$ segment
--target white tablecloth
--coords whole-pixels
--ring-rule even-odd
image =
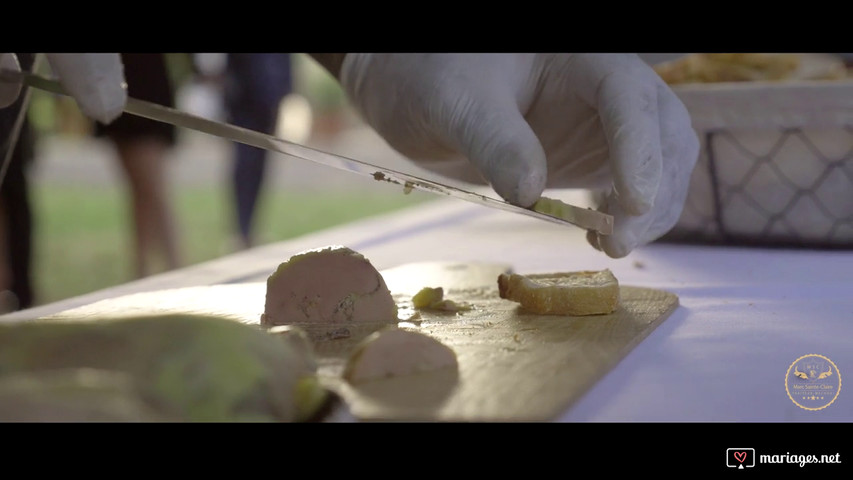
[[[610,268],[623,284],[659,288],[679,295],[679,308],[557,421],[633,422],[644,421],[683,422],[842,422],[853,421],[853,391],[845,390],[843,380],[853,376],[853,251],[788,250],[657,244],[642,247],[623,259],[612,259],[586,245],[583,230],[560,226],[518,215],[449,199],[442,200],[255,249],[60,302],[1,317],[6,320],[33,318],[123,294],[186,286],[263,281],[278,264],[301,250],[339,243],[361,252],[380,270],[412,261],[438,260],[509,262],[520,273]],[[786,375],[792,362],[807,353],[828,357],[839,369],[843,385],[833,404],[813,412],[796,406],[786,393]]]

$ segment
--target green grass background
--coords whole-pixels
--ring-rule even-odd
[[[133,280],[132,219],[127,198],[121,182],[101,186],[56,182],[31,182],[31,198],[34,224],[32,278],[37,306],[94,291]],[[416,191],[402,196],[396,188],[393,193],[361,193],[357,191],[332,191],[309,193],[269,189],[262,190],[255,221],[256,245],[284,240],[333,226],[431,200],[431,195]],[[174,189],[172,200],[175,205],[184,267],[235,252],[233,203],[229,191],[218,185],[201,185]],[[295,91],[306,97],[317,114],[343,108],[344,98],[339,86],[325,70],[304,54],[298,54],[293,57]],[[91,126],[86,119],[73,108],[63,114],[56,106],[71,99],[34,91],[28,117],[38,137],[60,133],[68,135],[89,135]],[[166,54],[174,84],[179,85],[191,78],[191,66],[187,54]]]
[[[133,280],[132,261],[132,226],[128,200],[122,189],[110,187],[45,185],[33,185],[31,194],[34,221],[32,277],[37,304],[49,303]],[[340,192],[307,193],[269,190],[263,193],[256,215],[256,245],[284,240],[333,226],[428,201],[428,195],[415,192],[410,195],[369,194],[352,191]],[[197,264],[235,251],[232,203],[227,191],[217,187],[198,186],[181,188],[173,193],[184,265]]]

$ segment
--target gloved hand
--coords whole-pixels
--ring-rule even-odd
[[[122,62],[119,53],[97,53],[93,54],[46,54],[49,64],[64,88],[76,101],[82,112],[88,117],[106,124],[110,123],[121,114],[127,100],[127,94]],[[13,104],[20,94],[21,84],[0,82],[0,109]],[[20,71],[20,67],[14,53],[0,54],[0,67]]]
[[[359,114],[394,148],[435,173],[470,182],[486,182],[508,202],[529,208],[546,188],[608,189],[610,194],[598,210],[614,215],[613,235],[587,234],[592,246],[615,258],[623,257],[638,246],[660,237],[675,225],[685,202],[690,176],[698,157],[699,143],[685,106],[649,66],[634,54],[349,54],[343,59],[340,74],[341,85]]]

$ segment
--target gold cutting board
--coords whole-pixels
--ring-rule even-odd
[[[471,303],[474,310],[459,313],[419,311],[419,318],[401,321],[399,327],[420,331],[438,339],[457,352],[459,371],[445,370],[374,381],[354,388],[339,377],[354,345],[383,325],[302,325],[312,338],[320,363],[320,374],[325,385],[338,393],[354,416],[364,420],[421,421],[550,421],[563,413],[678,307],[678,298],[672,292],[621,285],[620,307],[614,314],[581,317],[547,316],[524,313],[516,303],[499,298],[497,291],[497,275],[511,270],[510,265],[481,263],[427,262],[402,265],[381,272],[399,307],[401,320],[415,313],[411,306],[410,297],[422,287],[444,287],[445,298]],[[101,301],[44,318],[71,318],[190,312],[227,316],[243,322],[257,324],[264,307],[266,283],[254,283],[192,287],[140,293]]]

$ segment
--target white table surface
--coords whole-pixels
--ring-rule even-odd
[[[622,284],[664,289],[680,296],[680,307],[557,421],[574,422],[853,422],[853,390],[846,388],[844,380],[853,381],[853,251],[790,250],[654,244],[637,249],[624,259],[612,259],[586,245],[583,231],[450,199],[441,199],[395,213],[363,220],[298,238],[261,247],[63,301],[0,317],[2,322],[39,317],[100,300],[131,293],[189,286],[263,281],[279,263],[302,250],[334,244],[345,245],[365,255],[379,270],[415,261],[442,260],[509,263],[519,273],[611,268]],[[812,412],[798,407],[786,395],[785,378],[790,364],[807,353],[823,355],[833,361],[840,371],[843,385],[833,405]]]

